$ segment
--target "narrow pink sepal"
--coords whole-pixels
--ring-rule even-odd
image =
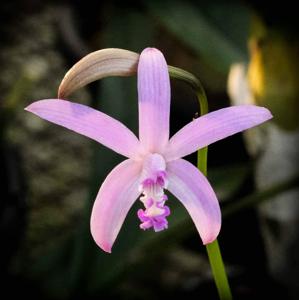
[[[191,217],[197,229],[204,244],[212,243],[218,236],[221,226],[221,214],[218,200],[211,186],[206,178],[195,166],[183,159],[177,159],[179,160],[172,161],[167,164],[167,172],[169,181],[168,190],[184,205]]]
[[[84,105],[58,99],[45,99],[33,103],[24,109],[46,120],[69,129],[92,139],[102,144],[118,153],[131,158],[135,157],[140,149],[140,143],[135,135],[125,126],[120,122],[101,112]]]
[[[94,239],[100,248],[109,253],[119,232],[121,227],[128,212],[131,207],[140,194],[138,190],[139,181],[142,165],[132,160],[129,159],[124,161],[115,167],[106,178],[101,187],[96,198],[92,211],[90,223],[91,232]]]
[[[167,64],[163,55],[160,51],[154,48],[147,48],[141,52],[138,67],[138,72],[137,76],[138,80],[139,117],[139,137],[146,150],[153,153],[155,152],[160,153],[169,140],[169,125],[170,103],[170,82]]]
[[[165,159],[168,161],[183,157],[196,151],[217,141],[260,124],[272,118],[272,116],[269,110],[265,108],[252,105],[244,105],[240,106],[235,106],[222,109],[209,113],[192,121],[175,134],[170,140],[165,150],[164,155]]]

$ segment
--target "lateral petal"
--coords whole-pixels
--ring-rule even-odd
[[[93,206],[90,223],[92,236],[99,247],[105,251],[110,253],[111,249],[129,210],[140,194],[138,190],[139,180],[142,165],[129,159],[124,161],[115,167],[106,178],[99,191]]]
[[[164,154],[165,159],[168,161],[183,157],[196,151],[217,141],[260,124],[272,118],[272,116],[269,110],[265,108],[252,105],[242,105],[240,106],[235,106],[222,109],[209,113],[192,121],[176,133],[170,140]]]
[[[197,229],[204,244],[212,243],[217,237],[219,233],[221,225],[221,214],[218,200],[211,186],[206,178],[197,168],[187,161],[179,158],[178,160],[172,161],[167,164],[167,173],[169,182],[168,189],[185,207],[190,215]]]
[[[102,144],[118,153],[128,157],[133,158],[138,155],[140,144],[137,138],[124,124],[101,112],[87,106],[60,99],[45,99],[33,103],[24,109],[46,120],[69,129],[92,139]]]

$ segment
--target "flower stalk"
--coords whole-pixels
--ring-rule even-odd
[[[206,245],[206,248],[208,255],[212,271],[214,279],[217,289],[219,297],[222,300],[230,300],[232,299],[232,295],[229,284],[222,257],[220,249],[217,238],[215,241],[211,243]]]
[[[168,70],[170,75],[170,77],[180,80],[190,85],[193,89],[197,96],[198,102],[199,100],[200,112],[200,116],[204,115],[208,113],[208,103],[206,94],[204,89],[200,81],[192,74],[182,69],[176,67],[170,66],[168,66]],[[207,152],[208,148],[204,146],[204,148],[199,149],[197,153],[197,162],[198,168],[206,177],[207,175]]]
[[[232,299],[232,296],[229,284],[218,241],[216,240],[206,245],[206,248],[210,263],[214,279],[217,289],[220,300],[228,300]],[[208,103],[206,94],[202,85],[198,79],[192,74],[184,70],[177,68],[169,66],[169,72],[171,77],[181,80],[191,85],[196,93],[199,102],[200,110],[200,116],[208,113]],[[198,150],[197,155],[197,166],[200,171],[207,177],[207,159],[208,147],[203,148]]]
[[[222,258],[221,251],[217,239],[211,243],[206,245],[208,255],[212,271],[220,300],[228,300],[232,299],[232,296],[224,265]],[[200,116],[207,114],[209,111],[208,104],[208,100],[204,89],[200,81],[192,74],[186,71],[176,67],[168,66],[169,76],[181,80],[185,82],[191,86],[195,92],[199,103],[200,111]],[[207,177],[207,163],[208,147],[204,147],[197,151],[197,166],[199,170]]]

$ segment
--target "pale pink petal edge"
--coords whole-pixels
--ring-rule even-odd
[[[191,217],[195,225],[204,244],[212,243],[218,236],[221,226],[221,213],[219,203],[215,194],[211,186],[206,178],[195,166],[183,159],[169,162],[167,165],[167,172],[169,181],[168,190],[184,205]]]
[[[56,99],[46,99],[44,100],[36,101],[24,109],[46,120],[69,129],[94,140],[122,155],[132,158],[138,157],[140,149],[140,143],[136,136],[124,125],[120,122],[101,112],[84,105],[64,100]]]
[[[272,118],[272,115],[267,108],[251,105],[242,105],[240,106],[235,106],[222,109],[209,113],[192,121],[176,133],[170,140],[164,152],[164,156],[167,161],[174,160],[183,157],[224,138],[261,124]]]
[[[94,239],[98,246],[106,252],[111,253],[111,249],[129,210],[140,194],[138,190],[139,180],[141,169],[142,168],[141,164],[129,159],[121,163],[114,168],[106,178],[99,191],[93,206],[90,223],[91,232]]]
[[[139,123],[139,138],[145,149],[152,153],[156,152],[160,153],[167,143],[169,138],[169,125],[170,103],[170,82],[167,64],[163,55],[158,49],[152,48],[147,48],[142,51],[139,59],[137,76],[138,82]]]

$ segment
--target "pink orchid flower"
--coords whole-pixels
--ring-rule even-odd
[[[59,99],[48,99],[35,102],[25,109],[44,119],[86,136],[102,144],[120,154],[129,158],[113,169],[103,183],[99,191],[94,204],[91,217],[91,232],[96,243],[106,252],[110,252],[114,242],[129,210],[138,197],[144,205],[144,209],[139,209],[137,214],[141,222],[140,228],[145,229],[153,228],[156,232],[168,228],[167,216],[171,213],[169,207],[165,205],[167,198],[163,189],[169,190],[185,207],[193,220],[201,238],[204,244],[210,243],[216,239],[221,227],[221,214],[219,204],[216,196],[206,177],[194,166],[182,158],[187,155],[224,138],[262,123],[271,118],[271,114],[266,108],[249,105],[231,107],[212,112],[194,120],[184,127],[169,139],[170,87],[168,68],[163,55],[158,49],[148,48],[141,53],[138,66],[139,134],[139,139],[125,126],[120,122],[101,112],[86,106]]]

